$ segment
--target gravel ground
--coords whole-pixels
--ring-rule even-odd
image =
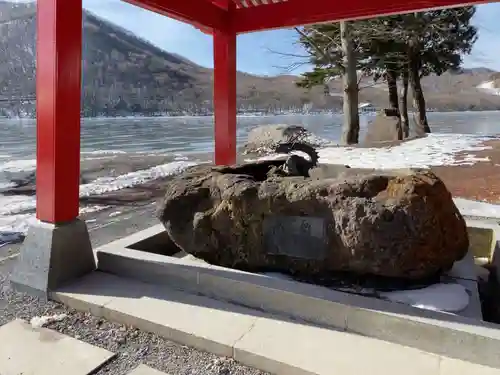
[[[34,317],[47,316],[66,314],[66,318],[59,322],[51,323],[47,327],[89,343],[106,349],[117,354],[115,358],[99,370],[96,374],[125,375],[141,363],[171,375],[262,375],[267,373],[243,366],[231,359],[220,357],[171,342],[153,334],[140,331],[131,327],[122,326],[88,314],[71,310],[62,305],[50,301],[46,302],[30,296],[13,292],[10,288],[8,280],[10,273],[16,260],[8,258],[0,261],[0,326],[7,323],[16,318],[20,318],[29,321]],[[118,220],[115,224],[97,228],[92,233],[92,243],[102,243],[123,236],[129,226],[125,226],[123,221]],[[142,213],[147,216],[148,209]],[[136,230],[143,229],[136,226]]]

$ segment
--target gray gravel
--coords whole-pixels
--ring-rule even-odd
[[[28,321],[35,316],[50,316],[60,314],[67,314],[66,318],[60,322],[51,323],[47,327],[118,354],[115,358],[99,370],[96,374],[125,375],[141,363],[171,375],[262,375],[267,373],[243,366],[231,359],[223,358],[166,340],[156,335],[137,330],[132,327],[125,327],[88,314],[71,310],[55,302],[45,301],[26,295],[13,292],[10,288],[8,278],[16,259],[6,259],[0,262],[0,326],[16,318],[20,318]],[[125,235],[134,230],[140,230],[154,223],[152,207],[123,208],[114,207],[113,211],[122,210],[122,215],[110,224],[109,216],[102,212],[95,216],[96,221],[89,226],[93,244],[101,244]],[[127,220],[130,215],[134,217]]]

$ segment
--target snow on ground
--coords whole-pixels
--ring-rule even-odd
[[[418,308],[436,311],[448,312],[452,313],[462,311],[468,306],[470,299],[468,292],[462,285],[454,283],[447,284],[443,283],[439,283],[421,289],[386,292],[379,293],[381,297],[390,301],[409,305]],[[293,279],[291,276],[280,273],[270,273],[262,273],[269,277],[292,281]]]
[[[476,86],[479,90],[490,94],[492,95],[496,95],[496,96],[500,95],[500,88],[495,87],[495,82],[493,81],[485,81],[487,82],[482,82],[482,83]]]
[[[464,134],[431,134],[426,137],[408,141],[396,146],[380,148],[344,147],[328,147],[319,149],[320,163],[343,164],[356,168],[374,168],[381,169],[404,168],[428,168],[434,166],[459,165],[471,165],[483,161],[488,161],[488,158],[480,158],[472,154],[463,154],[469,152],[491,149],[482,143],[493,138],[489,137]],[[469,200],[461,198],[454,198],[455,204],[463,215],[496,218],[500,218],[500,205]],[[261,160],[281,158],[284,156],[275,154],[258,159]],[[458,159],[457,153],[462,153]]]
[[[460,152],[466,152],[486,150],[491,148],[482,144],[483,142],[492,138],[481,136],[458,134],[431,134],[426,137],[408,141],[396,146],[379,148],[343,147],[330,147],[319,150],[320,163],[345,164],[355,168],[377,168],[381,169],[404,168],[428,168],[432,166],[453,165],[470,165],[482,161],[487,161],[488,159],[476,157],[470,153],[463,157],[457,159],[456,154]]]
[[[453,312],[458,312],[463,310],[468,306],[470,297],[465,288],[459,284],[448,284],[440,283],[421,289],[389,292],[385,293],[381,293],[381,296],[391,301],[406,304],[414,307],[436,311]]]
[[[374,148],[366,147],[342,147],[338,146],[319,148],[319,162],[329,164],[344,164],[356,168],[373,168],[382,169],[405,168],[428,168],[433,166],[454,165],[471,165],[489,159],[476,157],[472,154],[462,154],[468,152],[486,150],[492,147],[482,145],[485,141],[493,139],[491,137],[463,134],[430,134],[426,137],[407,141],[395,146]],[[278,153],[260,158],[258,160],[270,160],[284,157]],[[462,153],[459,159],[457,153]],[[251,158],[245,161],[252,161]]]
[[[198,163],[187,161],[175,161],[173,162],[134,172],[129,173],[113,178],[109,177],[103,178],[99,178],[92,182],[80,186],[80,196],[83,197],[101,194],[135,186],[158,178],[178,173],[184,169]],[[15,242],[16,238],[21,234],[25,234],[27,230],[36,220],[34,214],[25,212],[36,208],[36,198],[28,196],[4,196],[0,195],[0,247],[7,242]],[[94,212],[108,208],[108,206],[98,205],[100,206],[81,207],[80,214]],[[24,171],[23,167],[31,168],[30,164],[22,161],[17,170],[13,162],[6,163],[10,170]]]

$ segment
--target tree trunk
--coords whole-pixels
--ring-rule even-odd
[[[409,80],[412,92],[413,103],[416,113],[416,117],[415,121],[416,125],[416,131],[417,135],[421,135],[431,132],[428,123],[426,115],[426,104],[421,85],[419,72],[420,68],[420,58],[418,53],[412,45],[410,45],[409,62]]]
[[[397,110],[399,113],[399,103],[397,85],[397,72],[393,69],[389,67],[387,67],[386,72],[386,79],[388,87],[389,99],[390,108],[393,109]]]
[[[404,67],[402,73],[402,82],[400,110],[401,116],[402,129],[404,137],[405,138],[409,137],[409,127],[408,106],[407,102],[408,98],[408,84],[409,76],[407,67]]]
[[[340,22],[344,72],[343,73],[343,104],[344,120],[342,134],[342,143],[347,144],[356,144],[359,140],[359,135],[358,88],[356,64],[351,38],[349,34],[349,23],[344,21]]]
[[[396,127],[397,136],[399,140],[403,140],[403,133],[401,123],[401,119],[399,105],[399,101],[397,85],[397,72],[391,66],[387,66],[386,71],[386,79],[388,87],[390,108],[396,112],[398,120]]]

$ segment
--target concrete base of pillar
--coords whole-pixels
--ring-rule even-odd
[[[18,260],[10,279],[12,287],[19,292],[24,292],[41,297],[47,298],[50,291],[54,290],[63,284],[91,272],[96,269],[96,263],[86,223],[77,219],[71,222],[63,224],[54,224],[39,222],[30,228],[19,255]]]

